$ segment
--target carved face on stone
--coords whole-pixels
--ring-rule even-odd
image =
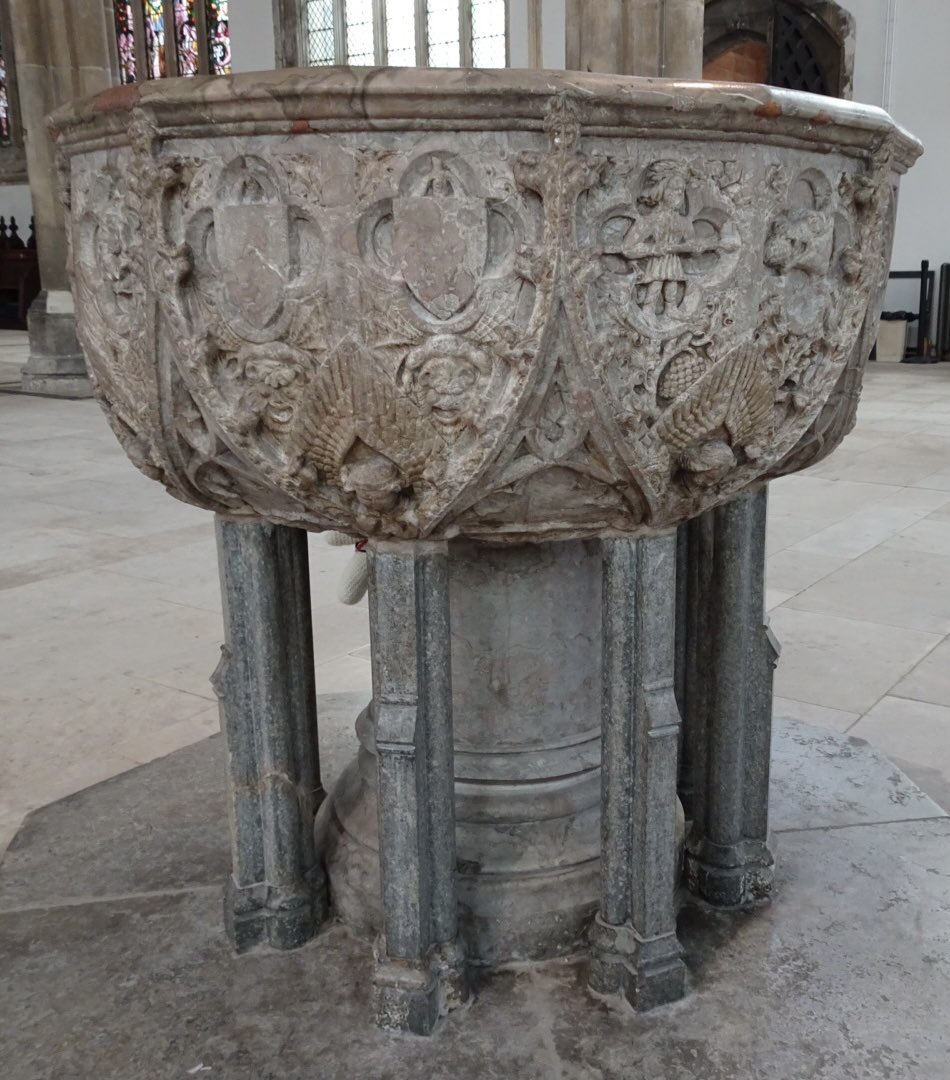
[[[687,211],[687,191],[690,174],[689,166],[682,162],[667,160],[654,163],[648,170],[644,178],[644,187],[638,201],[645,207],[653,208],[659,207],[686,215]]]
[[[248,387],[241,399],[241,407],[249,422],[254,422],[276,434],[284,434],[290,431],[302,392],[303,370],[297,350],[278,343],[246,349],[239,358]]]
[[[469,424],[479,388],[489,374],[490,362],[482,351],[466,341],[447,335],[440,335],[429,340],[410,354],[406,364],[406,374],[421,405],[428,410],[433,421],[448,432],[457,432]]]
[[[784,214],[772,224],[766,244],[764,264],[782,274],[797,270],[807,274],[824,274],[829,268],[834,241],[833,222],[824,214],[818,211],[805,209],[793,209]]]
[[[358,439],[348,453],[340,471],[340,479],[343,490],[354,495],[367,510],[379,513],[390,511],[396,506],[403,483],[398,467],[390,460],[372,449]]]

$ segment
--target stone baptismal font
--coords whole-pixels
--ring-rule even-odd
[[[427,1033],[447,1010],[468,998],[470,968],[589,951],[589,986],[645,1008],[682,996],[687,979],[675,930],[679,889],[725,907],[758,903],[772,888],[767,813],[772,646],[765,631],[760,572],[765,483],[828,455],[851,428],[887,278],[898,181],[921,147],[878,109],[762,87],[551,72],[319,69],[129,85],[67,108],[54,118],[68,206],[78,326],[98,398],[132,462],[175,496],[217,514],[227,641],[216,677],[228,750],[234,864],[224,909],[234,947],[297,947],[335,913],[376,946],[374,1009],[382,1026]],[[373,700],[357,722],[361,751],[326,800],[320,778],[306,533],[330,528],[368,539]]]

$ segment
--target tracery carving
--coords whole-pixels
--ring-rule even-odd
[[[291,144],[239,135],[170,139],[147,108],[132,112],[123,146],[79,152],[72,160],[72,254],[80,330],[101,399],[131,458],[179,497],[227,512],[378,536],[464,535],[515,540],[662,529],[771,475],[803,467],[838,444],[851,423],[886,269],[893,224],[895,164],[886,145],[856,157],[716,136],[714,141],[586,133],[582,99],[563,89],[550,96],[541,127],[444,132],[424,123],[378,136],[358,127]],[[685,90],[666,121],[675,136],[682,112],[702,115],[700,103]]]

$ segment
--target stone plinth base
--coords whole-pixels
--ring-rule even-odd
[[[92,386],[88,376],[84,357],[76,333],[75,313],[71,311],[71,299],[68,293],[53,293],[43,290],[30,307],[27,319],[28,323],[30,354],[29,360],[22,370],[22,388],[24,392],[71,398],[87,398],[92,396]]]
[[[561,956],[583,948],[599,895],[600,793],[600,545],[592,541],[499,548],[460,541],[450,544],[453,710],[455,741],[455,803],[461,933],[471,962],[484,965]],[[345,770],[318,819],[317,849],[325,850],[334,910],[357,933],[370,937],[381,929],[374,718],[369,707],[356,722],[361,753]]]
[[[682,912],[678,932],[697,991],[673,1007],[644,1014],[603,1002],[583,991],[586,961],[549,963],[480,977],[474,1006],[448,1013],[435,1039],[427,1042],[377,1030],[368,998],[375,972],[370,943],[333,923],[299,952],[233,954],[221,924],[219,884],[230,867],[228,828],[220,784],[225,764],[222,738],[209,739],[30,814],[0,866],[0,968],[7,986],[0,1037],[4,1077],[181,1078],[202,1065],[196,1076],[234,1080],[338,1078],[404,1080],[446,1075],[454,1080],[647,1077],[734,1080],[770,1075],[838,1080],[859,1076],[912,1080],[945,1078],[950,1032],[933,1019],[950,1011],[950,926],[946,873],[950,819],[887,761],[861,740],[778,719],[774,742],[773,817],[778,853],[777,903],[750,912],[722,913],[703,905]],[[328,696],[319,702],[328,778],[337,776],[356,702]]]

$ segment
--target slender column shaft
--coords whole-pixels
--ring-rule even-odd
[[[705,0],[664,0],[662,16],[662,76],[669,78],[696,80],[702,79]]]
[[[569,70],[583,70],[622,75],[627,72],[627,43],[629,28],[628,0],[566,0],[566,65]]]
[[[778,651],[768,627],[764,609],[765,536],[767,497],[765,488],[704,514],[702,522],[692,523],[699,540],[690,551],[701,586],[689,598],[699,629],[696,646],[690,658],[693,694],[685,697],[693,774],[692,826],[688,843],[687,868],[690,888],[711,903],[726,906],[745,905],[766,898],[771,890],[773,863],[768,847],[768,799],[773,671]]]
[[[216,524],[225,628],[221,662],[213,677],[227,746],[232,844],[232,873],[226,896],[226,925],[234,947],[240,952],[262,942],[281,949],[296,947],[310,938],[327,914],[326,878],[313,849],[313,818],[324,794],[320,785],[306,532],[268,524],[238,524],[219,517]]]
[[[675,931],[677,753],[679,718],[674,695],[674,640],[676,537],[671,535],[638,541],[610,540],[603,541],[603,642],[602,891],[599,915],[592,930],[591,988],[603,993],[622,992],[635,1007],[645,1009],[683,996],[686,976]]]
[[[569,69],[618,74],[686,79],[700,79],[702,72],[705,0],[567,0],[566,62]]]
[[[626,74],[648,77],[663,75],[663,0],[629,0],[631,26],[629,36],[629,58],[624,70]]]
[[[464,964],[458,940],[451,691],[450,632],[447,553],[445,544],[376,542],[370,546],[370,619],[376,729],[380,862],[384,931],[375,980],[376,1021],[384,1027],[428,1035],[443,1011],[465,997]]]

